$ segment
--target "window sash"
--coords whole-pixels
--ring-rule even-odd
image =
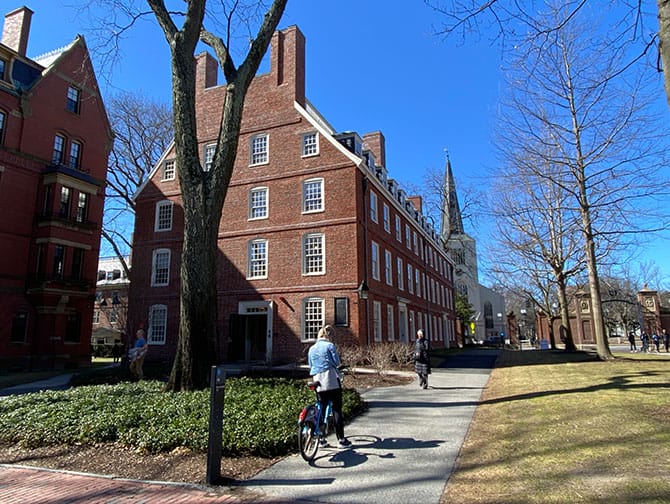
[[[302,156],[310,156],[318,154],[318,134],[315,132],[303,134],[302,139]]]
[[[251,165],[264,164],[268,162],[268,135],[257,135],[252,138],[251,143],[251,156],[250,163]]]
[[[303,183],[303,212],[308,213],[306,212],[323,211],[323,179],[317,180],[308,180]]]
[[[161,202],[157,204],[156,215],[156,222],[155,231],[168,231],[172,229],[173,213],[173,206],[172,202]]]
[[[314,340],[317,338],[318,332],[325,323],[324,314],[324,300],[320,298],[309,298],[303,301],[303,341]]]
[[[314,274],[321,274],[325,273],[324,246],[324,234],[310,234],[303,237],[303,274],[307,275]]]
[[[149,344],[166,344],[167,322],[167,306],[163,305],[155,305],[150,308],[149,318],[148,341]]]
[[[56,135],[54,140],[54,144],[52,158],[52,164],[62,164],[64,159],[65,143],[66,141],[64,137],[60,135]]]
[[[268,215],[267,192],[267,188],[255,188],[250,190],[250,198],[249,219],[255,219],[266,218]]]
[[[267,278],[267,240],[255,240],[250,242],[249,247],[249,255],[248,264],[249,278]]]
[[[70,145],[69,166],[72,169],[80,169],[81,151],[81,144],[73,140]]]
[[[203,168],[206,172],[210,171],[213,161],[216,148],[216,144],[205,145],[204,152],[204,159]]]
[[[79,113],[80,91],[76,88],[69,86],[67,91],[67,95],[66,106],[67,110],[74,113]]]
[[[157,251],[154,255],[153,279],[152,286],[167,286],[169,282],[170,251]]]
[[[163,164],[163,168],[162,179],[164,181],[170,180],[174,180],[176,171],[176,165],[174,160],[168,160]]]
[[[86,193],[80,192],[78,197],[77,210],[76,221],[80,223],[86,222],[88,215],[89,199],[89,195]]]

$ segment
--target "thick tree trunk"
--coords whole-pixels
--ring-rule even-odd
[[[560,334],[565,345],[565,350],[569,352],[575,352],[576,348],[570,325],[569,316],[568,305],[565,282],[558,282],[558,293],[560,309],[560,317],[561,321],[560,330]]]
[[[666,100],[670,106],[670,0],[657,0],[659,27],[659,37],[660,41],[659,48],[662,67],[664,74],[664,83],[666,95]]]

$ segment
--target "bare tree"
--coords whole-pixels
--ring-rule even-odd
[[[139,187],[144,183],[150,171],[163,153],[169,146],[173,138],[172,113],[168,105],[151,99],[141,94],[124,92],[111,96],[106,102],[115,139],[109,162],[106,191],[104,221],[102,235],[115,252],[128,276],[130,272],[125,258],[131,247],[130,239],[135,212],[134,196]]]
[[[641,77],[627,67],[627,51],[601,34],[594,16],[586,26],[571,18],[561,24],[569,7],[563,6],[549,12],[544,26],[561,26],[539,38],[532,33],[511,65],[508,108],[505,120],[499,127],[505,148],[523,152],[523,157],[537,163],[535,174],[558,186],[569,198],[562,210],[578,215],[587,269],[595,336],[600,359],[612,358],[604,328],[598,272],[598,254],[612,244],[622,248],[623,236],[644,231],[646,224],[644,211],[652,212],[654,195],[665,181],[660,172],[665,147],[662,136],[651,126],[655,119],[647,112],[648,98]]]

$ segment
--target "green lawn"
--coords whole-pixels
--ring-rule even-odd
[[[651,354],[623,356],[609,362],[602,362],[585,353],[565,354],[561,352],[542,351],[538,352],[505,352],[493,373],[475,415],[455,472],[448,485],[442,502],[475,503],[670,503],[670,358]]]

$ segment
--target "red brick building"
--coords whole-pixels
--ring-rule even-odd
[[[379,131],[361,136],[353,132],[337,133],[305,97],[305,37],[295,26],[273,34],[269,73],[255,77],[246,99],[236,163],[219,230],[219,262],[218,273],[221,361],[289,362],[301,358],[324,322],[337,327],[336,343],[369,345],[390,341],[410,342],[421,327],[437,348],[455,343],[453,299],[453,264],[447,259],[441,239],[421,211],[421,198],[409,198],[387,172],[384,137]],[[151,357],[172,359],[178,337],[180,256],[182,248],[183,213],[173,151],[167,151],[137,194],[129,316],[130,332],[143,323],[147,328]],[[217,85],[217,64],[209,54],[198,55],[196,100],[203,169],[213,153],[226,87]]]
[[[0,216],[0,366],[10,368],[74,367],[90,361],[91,331],[108,154],[111,146],[112,134],[85,42],[79,35],[68,46],[35,59],[26,56],[32,10],[23,7],[6,14],[0,49],[0,199],[3,209]]]

